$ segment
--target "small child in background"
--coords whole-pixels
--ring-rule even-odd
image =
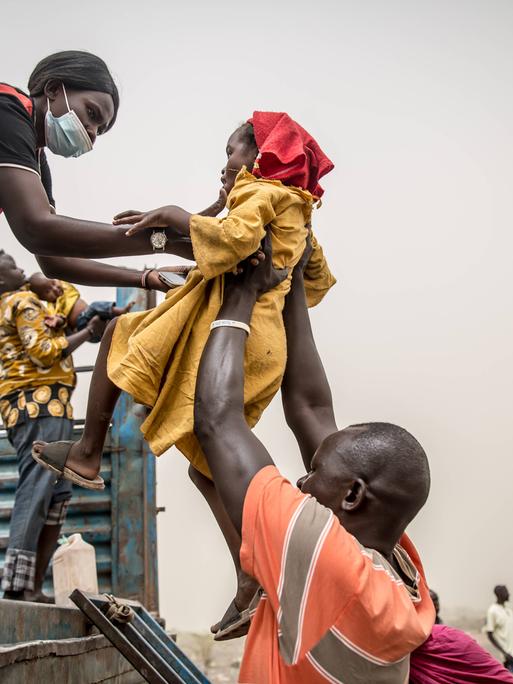
[[[129,312],[135,302],[130,303],[124,307],[117,307],[114,302],[104,301],[95,301],[90,304],[83,300],[77,288],[69,282],[46,278],[42,273],[37,272],[31,275],[28,281],[29,289],[37,295],[39,299],[46,302],[49,315],[45,320],[47,327],[56,329],[62,327],[74,331],[83,330],[94,316],[99,316],[101,320],[109,321],[116,317]],[[101,337],[94,337],[90,341],[94,343],[100,342]]]

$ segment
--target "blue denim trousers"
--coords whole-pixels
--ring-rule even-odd
[[[19,479],[10,524],[9,546],[7,550],[2,581],[2,590],[7,591],[33,590],[37,546],[41,531],[46,524],[57,524],[52,514],[62,502],[66,502],[71,498],[72,484],[67,480],[57,478],[56,474],[42,467],[33,459],[31,454],[33,441],[40,440],[49,442],[72,439],[73,420],[48,416],[37,419],[30,419],[8,430],[8,438],[17,453]]]
[[[103,320],[110,320],[114,317],[112,310],[115,303],[107,301],[94,301],[77,317],[76,328],[79,331],[85,328],[93,317],[97,315]],[[100,341],[102,337],[95,337],[90,340],[90,342],[96,343]]]

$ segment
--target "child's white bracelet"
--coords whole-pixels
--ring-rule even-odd
[[[241,329],[245,331],[249,336],[250,332],[250,327],[245,323],[240,321],[224,319],[219,319],[213,321],[210,326],[211,331],[217,328],[222,327],[232,327]]]

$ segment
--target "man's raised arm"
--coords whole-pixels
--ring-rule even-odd
[[[282,400],[286,419],[298,442],[306,469],[309,472],[312,457],[323,439],[337,430],[330,387],[314,341],[306,302],[303,275],[303,271],[311,252],[308,245],[305,253],[293,272],[291,290],[286,299],[283,314],[287,340],[287,364],[282,386]]]
[[[228,513],[238,532],[241,531],[243,506],[248,486],[257,472],[266,466],[273,464],[271,457],[263,445],[248,427],[244,415],[244,353],[247,334],[242,328],[223,326],[213,329],[203,352],[197,379],[195,397],[195,432],[204,452],[219,494]],[[254,304],[262,293],[274,287],[286,276],[286,272],[274,271],[269,235],[264,242],[265,262],[258,266],[246,265],[244,273],[235,277],[225,276],[224,301],[217,317],[217,321],[228,320],[249,325]]]

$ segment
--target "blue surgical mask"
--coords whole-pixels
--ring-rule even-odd
[[[92,150],[93,145],[89,136],[85,128],[76,113],[70,109],[65,88],[63,84],[63,90],[68,112],[59,117],[54,117],[50,110],[50,104],[47,98],[48,105],[45,120],[45,126],[46,144],[53,153],[65,157],[78,157],[87,152]]]

